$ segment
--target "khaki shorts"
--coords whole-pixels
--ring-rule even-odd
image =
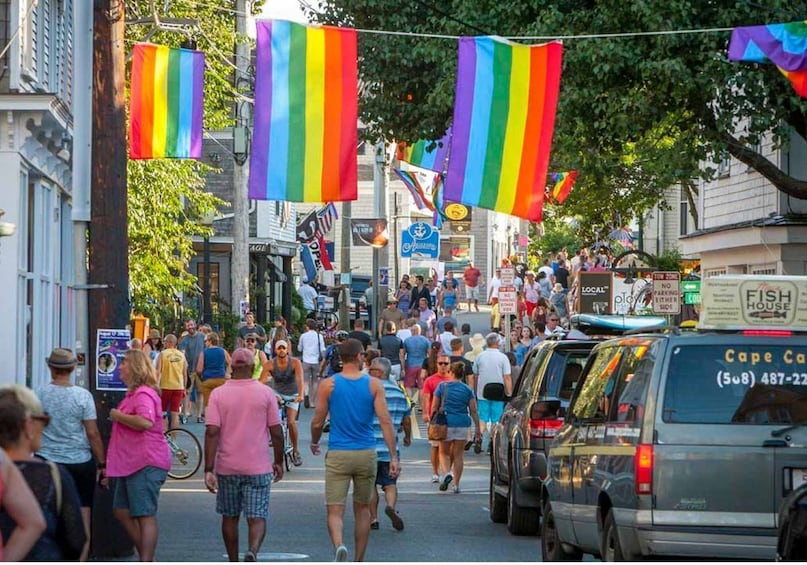
[[[479,300],[479,296],[480,294],[478,286],[473,287],[465,285],[465,290],[466,300],[470,301],[471,300]]]
[[[375,486],[376,473],[377,469],[375,449],[350,451],[346,450],[328,450],[325,459],[325,487],[326,505],[345,505],[350,482],[353,481],[353,502],[359,504],[370,504]]]
[[[223,377],[219,378],[210,378],[202,381],[202,390],[204,401],[204,407],[208,407],[210,396],[213,390],[223,385],[227,380]]]

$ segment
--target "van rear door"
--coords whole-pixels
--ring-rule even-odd
[[[672,341],[668,352],[660,388],[653,449],[653,498],[652,523],[659,526],[744,528],[748,534],[764,534],[764,530],[775,527],[774,470],[776,444],[770,442],[770,419],[779,417],[761,410],[770,391],[760,380],[764,369],[755,360],[773,358],[774,352],[767,358],[768,345],[750,344],[737,334],[730,336],[709,336],[709,344],[703,344],[706,338],[698,336]]]

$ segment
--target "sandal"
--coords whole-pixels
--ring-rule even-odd
[[[302,459],[299,453],[299,452],[296,451],[292,453],[292,461],[293,465],[298,467],[302,465]]]
[[[197,416],[196,421],[198,423],[204,423],[205,421],[204,417],[200,417],[202,416],[198,417]]]

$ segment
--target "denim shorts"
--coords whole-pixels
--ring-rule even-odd
[[[390,476],[390,461],[378,461],[375,482],[376,485],[383,487],[397,484],[397,479]]]
[[[147,466],[131,475],[124,477],[115,478],[115,486],[113,500],[113,508],[128,509],[132,517],[140,517],[153,516],[157,514],[157,505],[160,489],[167,476],[167,471],[151,466]]]
[[[269,519],[269,502],[272,473],[258,475],[217,475],[218,483],[218,490],[216,500],[216,512],[224,516],[240,516],[242,511],[246,518],[258,518]]]

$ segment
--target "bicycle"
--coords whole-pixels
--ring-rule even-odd
[[[168,472],[168,476],[173,479],[186,479],[194,475],[198,470],[202,461],[202,448],[200,443],[196,437],[189,431],[181,428],[173,428],[166,431],[164,435],[171,451],[171,467]]]
[[[287,413],[286,412],[286,408],[291,402],[278,398],[278,402],[281,416],[281,424],[284,442],[283,453],[285,471],[290,471],[293,464],[293,457],[294,449],[289,434]],[[272,446],[271,437],[268,445]]]

